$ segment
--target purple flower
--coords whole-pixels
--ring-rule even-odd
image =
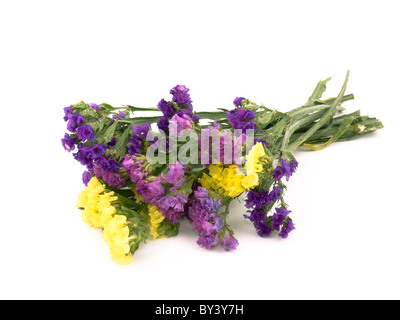
[[[256,125],[255,123],[250,120],[252,120],[256,117],[256,113],[247,109],[239,108],[227,112],[227,119],[230,123],[233,129],[240,129],[244,130],[251,129],[256,129]]]
[[[241,105],[242,101],[246,98],[240,97],[236,97],[233,102],[233,103],[235,106],[236,107],[242,106]]]
[[[286,162],[282,157],[280,160],[281,166],[277,166],[273,173],[273,176],[276,181],[280,181],[284,175],[286,177],[287,182],[291,176],[295,171],[296,167],[298,166],[298,162],[294,159],[293,158],[291,162]]]
[[[94,166],[93,171],[97,178],[101,178],[110,186],[114,188],[120,188],[127,182],[116,172],[108,172],[104,171],[101,167],[97,166]]]
[[[180,116],[176,114],[171,118],[169,130],[170,128],[170,135],[177,137],[182,130],[187,129],[192,129],[192,125],[191,118],[186,114],[182,114],[184,115]]]
[[[170,192],[175,192],[177,188],[178,188],[183,185],[183,183],[187,180],[184,178],[185,171],[187,168],[183,165],[178,162],[175,164],[170,164],[169,166],[169,170],[165,177],[165,182],[172,184],[173,186],[170,190],[172,191]]]
[[[171,223],[178,223],[181,218],[181,216],[184,211],[184,206],[182,206],[186,203],[187,199],[184,195],[179,192],[178,191],[178,195],[175,197],[171,195],[166,195],[162,197],[157,201],[157,205],[160,209],[163,216],[167,218]]]
[[[65,114],[63,119],[65,120],[63,121],[68,121],[69,117],[73,114],[73,108],[69,106],[70,107],[66,107],[62,110],[64,110],[64,114]]]
[[[277,166],[273,172],[273,176],[276,181],[280,181],[285,174],[285,173],[284,169],[280,166]]]
[[[76,132],[76,128],[85,122],[85,118],[78,113],[76,113],[68,116],[68,120],[69,120],[67,124],[67,129],[71,132],[75,133]]]
[[[221,217],[215,214],[217,211],[221,209],[221,200],[217,201],[217,200],[209,196],[207,190],[199,186],[193,193],[187,204],[187,209],[188,217],[192,222],[194,230],[200,235],[197,243],[201,246],[208,248],[208,249],[218,244],[218,237],[224,225]]]
[[[158,198],[164,195],[165,193],[164,188],[162,185],[163,176],[158,176],[153,182],[149,183],[148,184],[148,189],[150,193],[152,198]]]
[[[145,139],[150,129],[150,123],[148,122],[143,123],[145,124],[138,125],[134,125],[133,128],[133,132],[128,142],[127,148],[129,153],[132,154],[142,154],[141,150],[143,143],[143,139]]]
[[[271,202],[274,202],[279,199],[282,199],[281,193],[283,192],[283,189],[280,187],[275,186],[271,191],[269,194],[269,200],[270,198]]]
[[[99,166],[106,172],[119,171],[120,166],[116,161],[114,158],[106,158],[102,156],[98,156],[96,163]],[[93,152],[93,156],[95,154],[94,150]],[[101,146],[103,145],[99,145],[97,146]]]
[[[287,238],[289,233],[295,229],[295,228],[291,219],[288,219],[286,223],[283,227],[279,235],[279,236],[283,238]]]
[[[164,116],[162,117],[158,120],[157,125],[160,130],[164,131],[164,132],[168,130],[169,122],[169,120],[167,116]]]
[[[222,246],[224,246],[225,250],[230,251],[235,250],[237,247],[239,243],[236,239],[228,235],[229,236],[226,236],[224,240],[219,244]]]
[[[257,234],[262,237],[268,237],[271,233],[272,231],[270,227],[265,223],[261,223],[257,225]]]
[[[111,147],[115,146],[115,145],[117,142],[117,138],[115,137],[113,137],[110,142],[107,143],[107,146]]]
[[[201,118],[200,115],[196,114],[195,113],[192,117],[192,121],[194,122],[200,119]]]
[[[165,117],[170,118],[176,113],[175,107],[167,102],[165,99],[162,99],[158,104],[158,110],[160,110],[163,114]]]
[[[124,119],[125,117],[125,113],[124,113],[121,111],[120,110],[118,116],[120,119]]]
[[[149,122],[145,122],[145,123],[139,125],[139,124],[133,126],[133,133],[136,137],[137,136],[142,139],[146,138],[147,134],[149,131],[151,126]]]
[[[73,150],[74,150],[76,141],[77,141],[77,138],[74,138],[69,135],[70,134],[65,133],[65,135],[63,139],[61,139],[63,148],[69,152]]]
[[[112,119],[116,120],[117,118],[117,117],[114,113],[112,116]],[[111,122],[110,124],[112,124]]]
[[[264,146],[268,149],[269,149],[269,146],[267,142],[263,139],[261,139],[255,138],[254,140],[254,144],[259,143],[257,142],[261,142],[263,145]]]
[[[100,106],[99,106],[95,103],[88,103],[89,106],[93,109],[97,111],[101,110],[100,109]]]
[[[181,104],[187,107],[190,107],[192,101],[190,95],[188,94],[189,90],[188,88],[187,88],[183,85],[178,85],[176,86],[170,90],[170,94],[174,95],[173,96],[173,101],[178,104]]]
[[[293,174],[298,165],[298,163],[296,159],[292,159],[291,162],[291,174]]]
[[[289,179],[293,172],[292,169],[291,164],[287,162],[283,159],[281,157],[280,162],[285,173],[286,179],[288,182],[289,180]]]
[[[88,184],[92,177],[93,176],[89,173],[91,172],[85,171],[82,176],[82,180],[86,187],[87,185]]]
[[[198,238],[197,243],[198,245],[206,248],[209,249],[212,247],[217,245],[219,240],[218,241],[218,236],[215,234],[203,234]]]
[[[85,125],[77,128],[76,131],[79,138],[80,139],[83,141],[90,140],[90,141],[94,141],[95,139],[95,133],[93,130],[92,126],[88,124]]]
[[[279,231],[280,227],[284,222],[285,219],[288,214],[289,216],[289,211],[285,208],[276,208],[276,213],[273,215],[272,220],[272,229]]]

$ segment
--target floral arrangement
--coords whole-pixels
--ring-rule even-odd
[[[284,200],[285,184],[296,171],[298,164],[292,153],[300,146],[313,150],[320,150],[337,141],[345,141],[360,137],[384,127],[378,119],[360,115],[359,111],[344,115],[343,103],[354,98],[352,94],[344,95],[349,76],[348,72],[342,89],[336,98],[321,99],[329,79],[320,81],[306,103],[302,106],[285,113],[270,109],[242,97],[237,97],[231,110],[221,108],[207,112],[195,112],[188,88],[180,84],[170,90],[172,101],[160,100],[156,108],[142,108],[129,105],[117,108],[105,103],[100,104],[80,102],[63,109],[68,132],[62,140],[63,148],[73,154],[74,159],[87,168],[81,177],[87,188],[80,193],[77,205],[82,211],[82,220],[90,226],[102,229],[104,241],[109,245],[111,258],[121,264],[129,264],[135,251],[147,240],[178,235],[180,219],[189,219],[198,236],[197,245],[206,248],[221,247],[227,250],[234,250],[239,244],[227,222],[230,202],[244,195],[247,212],[244,217],[252,222],[258,235],[265,238],[274,233],[285,239],[295,228],[287,204]],[[136,112],[161,112],[158,116],[137,117]]]

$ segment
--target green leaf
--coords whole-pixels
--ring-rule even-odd
[[[336,141],[341,137],[354,121],[355,117],[349,116],[351,117],[347,117],[345,121],[341,124],[337,131],[329,140],[322,144],[318,145],[304,143],[303,146],[312,151],[318,151],[323,149],[327,147],[331,144]]]
[[[114,136],[115,131],[117,126],[118,121],[115,121],[105,132],[102,138],[104,144],[105,144],[111,141],[111,140]]]
[[[106,103],[103,103],[99,105],[100,108],[104,108],[106,109],[113,110],[114,108],[114,107]]]
[[[317,122],[306,132],[299,137],[296,141],[289,145],[286,151],[289,152],[293,152],[296,148],[302,144],[308,139],[319,129],[333,117],[335,109],[341,100],[344,95],[347,86],[349,75],[349,71],[347,71],[346,77],[344,83],[340,92],[337,98],[336,99],[332,104],[332,105],[325,113],[318,122]]]
[[[126,146],[128,141],[132,133],[133,124],[130,124],[125,130],[121,136],[118,140],[114,148],[114,150],[118,159],[118,161],[123,160],[121,159],[125,156]]]
[[[332,77],[327,78],[327,79],[319,81],[311,96],[309,97],[308,102],[303,106],[306,107],[312,105],[315,101],[320,99],[325,91],[326,89],[326,83],[332,79]]]

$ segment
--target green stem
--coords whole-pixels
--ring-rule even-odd
[[[317,122],[306,132],[299,137],[294,143],[290,144],[286,150],[285,151],[289,152],[293,152],[296,148],[302,144],[309,138],[320,128],[332,118],[335,110],[340,101],[344,95],[347,86],[349,75],[349,71],[347,71],[346,77],[344,83],[340,92],[338,96],[332,104],[332,105],[325,113],[318,122]]]

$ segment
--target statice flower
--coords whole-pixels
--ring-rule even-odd
[[[68,117],[67,130],[74,133],[76,132],[77,127],[81,126],[85,121],[85,118],[78,113],[73,113],[75,114],[70,114]]]
[[[61,139],[62,145],[66,151],[67,150],[69,152],[75,149],[75,145],[77,141],[77,138],[74,138],[69,135],[70,134],[65,133],[65,135],[63,139]]]
[[[256,113],[247,109],[239,108],[235,109],[227,112],[227,119],[230,123],[233,129],[240,129],[244,130],[251,129],[255,130],[256,129],[256,125],[252,120],[256,117]]]
[[[73,108],[69,106],[70,107],[66,107],[62,110],[64,110],[64,121],[68,121],[69,117],[73,114]]]
[[[279,232],[279,236],[283,238],[287,238],[289,233],[295,229],[294,225],[291,219],[288,219],[286,223],[283,227],[280,233]]]
[[[121,188],[126,182],[117,172],[109,171],[110,172],[105,171],[102,167],[98,166],[95,165],[93,169],[94,175],[98,178],[102,178],[106,183],[112,187],[117,188]]]
[[[100,106],[95,103],[88,103],[89,106],[93,109],[97,111],[101,110],[100,109]]]
[[[178,162],[175,164],[170,164],[169,166],[169,170],[165,177],[165,182],[173,185],[170,189],[171,192],[176,192],[177,188],[181,187],[186,180],[186,178],[184,178],[185,172],[188,168]]]
[[[148,122],[143,123],[145,124],[138,125],[134,125],[133,127],[133,131],[132,135],[129,140],[127,146],[128,152],[131,154],[141,154],[141,150],[143,145],[143,141],[146,137],[150,129],[150,123]]]
[[[216,214],[221,208],[221,200],[217,201],[217,200],[209,196],[207,190],[199,186],[194,191],[192,196],[189,200],[187,207],[188,216],[192,223],[195,232],[199,233],[199,238],[197,242],[198,245],[208,249],[219,244],[219,235],[222,231],[224,224],[221,217]],[[233,249],[237,247],[227,242],[225,247],[228,249]],[[225,243],[221,244],[225,246]]]
[[[220,244],[222,247],[223,245],[225,250],[230,251],[235,250],[239,244],[238,240],[234,238],[229,235],[225,237],[223,241],[220,242]]]
[[[187,201],[187,197],[182,194],[183,193],[178,192],[177,196],[167,195],[166,195],[162,197],[157,201],[157,205],[162,213],[162,215],[168,219],[171,223],[175,223],[179,222],[183,214],[184,210],[184,206]]]
[[[177,137],[184,129],[192,129],[192,125],[191,118],[186,114],[182,114],[181,116],[177,114],[176,114],[171,118],[170,123],[170,128],[169,126],[170,131],[170,135]]]
[[[82,176],[82,180],[85,185],[86,186],[87,186],[92,177],[93,176],[89,173],[91,172],[85,171]]]
[[[125,117],[125,113],[121,111],[120,110],[118,116],[120,119],[124,119]]]
[[[169,124],[169,120],[167,116],[164,116],[160,118],[157,123],[157,128],[158,126],[159,130],[161,130],[165,132],[168,130]]]
[[[276,211],[272,217],[272,229],[279,231],[282,224],[284,223],[286,216],[288,216],[290,212],[285,208],[276,208],[275,211]]]
[[[162,99],[158,104],[158,110],[162,112],[165,117],[170,118],[176,113],[175,107],[167,102],[165,99]]]
[[[89,140],[90,141],[94,141],[95,139],[95,133],[93,130],[92,126],[88,124],[85,125],[80,127],[79,126],[76,130],[76,132],[80,140],[81,139],[83,141]]]
[[[276,216],[272,218],[272,222],[276,222],[271,226],[268,222],[268,218],[266,213],[263,208],[272,204],[276,202],[277,200],[282,199],[282,195],[283,189],[276,186],[269,192],[266,190],[257,191],[251,190],[248,193],[245,206],[251,210],[247,211],[251,214],[249,215],[244,215],[245,218],[250,220],[253,224],[256,229],[258,234],[263,237],[271,235],[272,229],[279,231],[280,230],[275,228],[279,222],[279,227],[284,221],[279,220],[286,212],[280,209],[277,212]]]
[[[241,97],[236,97],[233,102],[233,103],[235,106],[236,107],[237,107],[241,106],[242,102],[245,98]]]
[[[170,90],[170,94],[174,95],[173,96],[173,101],[178,104],[181,104],[187,107],[191,107],[191,103],[192,101],[190,96],[188,92],[189,92],[190,89],[186,88],[186,86],[182,85],[178,85],[176,86]]]
[[[281,165],[276,167],[274,171],[273,172],[273,176],[276,181],[280,181],[285,175],[287,181],[289,181],[289,179],[294,172],[298,165],[298,162],[294,159],[289,162],[286,162],[285,160],[281,158],[280,161]]]

